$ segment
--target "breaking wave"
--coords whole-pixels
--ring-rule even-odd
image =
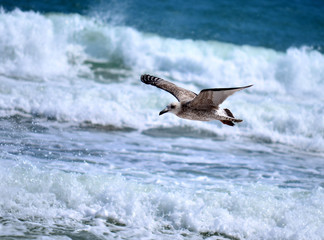
[[[99,173],[95,174],[66,172],[57,170],[43,170],[27,162],[22,161],[8,171],[2,168],[7,173],[0,175],[0,187],[4,190],[0,192],[1,218],[1,236],[20,237],[14,232],[19,231],[28,233],[25,237],[35,238],[40,235],[50,235],[54,240],[63,235],[72,238],[101,239],[107,237],[137,238],[141,239],[146,238],[182,239],[187,236],[188,238],[203,239],[207,237],[217,236],[223,239],[286,239],[290,238],[299,239],[318,239],[324,234],[321,226],[323,207],[322,201],[324,193],[322,187],[309,192],[297,189],[281,189],[277,187],[258,184],[251,184],[247,186],[238,187],[227,182],[224,186],[203,191],[176,185],[164,186],[160,183],[146,184],[128,180],[120,176]]]
[[[141,32],[133,28],[113,25],[99,20],[74,14],[42,14],[34,12],[24,12],[17,9],[11,12],[0,11],[0,117],[17,115],[40,116],[74,124],[88,123],[98,125],[131,128],[141,130],[171,128],[175,126],[187,127],[226,136],[229,134],[258,141],[288,144],[303,150],[323,153],[324,145],[324,111],[322,90],[324,86],[324,55],[310,47],[290,48],[283,52],[262,48],[236,45],[214,41],[203,41],[166,38],[153,34]],[[197,92],[202,88],[239,86],[249,84],[255,84],[252,88],[238,93],[224,103],[235,115],[245,120],[238,127],[232,128],[224,127],[215,122],[209,123],[192,122],[179,119],[173,116],[165,116],[158,118],[158,111],[168,103],[174,100],[172,96],[160,90],[141,84],[139,78],[142,73],[149,73],[169,79],[182,86]]]

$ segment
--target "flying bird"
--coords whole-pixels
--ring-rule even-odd
[[[225,109],[219,108],[219,105],[224,102],[225,99],[236,92],[243,89],[253,86],[254,85],[243,86],[245,87],[223,88],[219,88],[205,89],[201,90],[198,95],[195,93],[186,89],[180,87],[170,82],[160,78],[146,74],[141,76],[141,80],[143,83],[152,85],[164,90],[172,94],[178,101],[171,103],[164,109],[158,114],[161,115],[165,113],[170,112],[176,115],[181,118],[192,120],[205,121],[218,120],[225,124],[231,126],[235,126],[234,122],[242,122],[243,120],[235,118],[231,111],[225,107]]]

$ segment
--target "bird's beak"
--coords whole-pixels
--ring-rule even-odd
[[[159,115],[161,115],[168,112],[169,110],[170,109],[166,108],[160,112]]]

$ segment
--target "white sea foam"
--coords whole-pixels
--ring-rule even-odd
[[[233,134],[258,140],[267,139],[271,142],[288,144],[304,150],[323,152],[324,146],[323,90],[324,84],[324,56],[318,51],[305,47],[299,49],[291,48],[284,52],[248,46],[240,46],[212,41],[178,40],[140,32],[132,28],[112,25],[93,19],[76,15],[44,15],[37,13],[14,10],[14,12],[0,12],[0,112],[3,117],[17,112],[51,117],[64,121],[80,123],[84,122],[121,127],[125,126],[143,130],[153,127],[170,126],[189,126],[214,132],[222,135]],[[245,120],[240,126],[235,128],[219,127],[212,123],[189,122],[170,115],[158,118],[157,112],[167,103],[174,100],[171,95],[140,83],[139,76],[143,73],[149,73],[170,79],[180,85],[197,92],[202,88],[239,86],[249,84],[255,84],[252,88],[238,93],[225,102],[224,106],[229,107],[236,116]]]
[[[0,207],[0,236],[18,236],[26,232],[32,234],[34,229],[35,235],[56,236],[64,235],[69,236],[77,236],[81,233],[88,237],[95,236],[105,239],[105,236],[131,238],[135,236],[139,239],[151,238],[178,239],[188,236],[197,239],[203,238],[203,234],[224,234],[228,237],[243,239],[320,239],[324,234],[324,210],[322,202],[324,195],[324,191],[320,188],[309,191],[297,189],[282,189],[259,184],[248,184],[241,186],[235,186],[231,184],[218,184],[219,188],[205,189],[173,185],[164,186],[158,183],[154,184],[143,184],[114,175],[87,173],[82,174],[45,169],[43,170],[25,161],[18,163],[16,167],[8,168],[0,168]]]

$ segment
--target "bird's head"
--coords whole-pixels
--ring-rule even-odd
[[[166,106],[166,108],[162,110],[159,114],[160,115],[164,114],[165,113],[170,112],[176,114],[181,110],[181,107],[180,102],[173,102],[175,103],[170,103],[170,104]]]

